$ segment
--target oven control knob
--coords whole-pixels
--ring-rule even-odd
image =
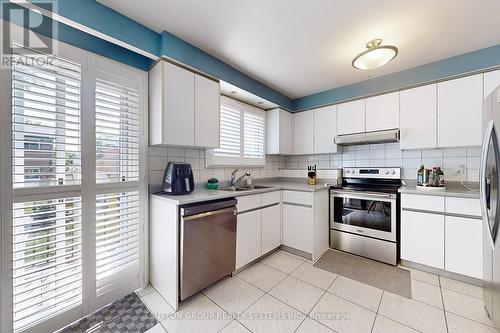
[[[393,169],[391,173],[394,175],[396,174],[396,171],[394,170]]]
[[[352,169],[354,170],[351,170],[351,173],[354,174],[356,173],[356,170]]]
[[[345,171],[347,174],[350,173],[350,170],[345,170]]]
[[[390,173],[388,169],[387,171],[386,169],[385,174],[389,174]]]

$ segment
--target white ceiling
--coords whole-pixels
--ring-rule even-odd
[[[500,0],[362,0],[253,0],[249,1],[215,0],[97,0],[102,3],[159,32],[166,30],[213,55],[245,73],[293,98],[310,94],[402,70],[448,57],[495,45],[500,44]],[[364,50],[366,42],[374,38],[382,38],[385,44],[391,44],[399,47],[399,55],[395,60],[379,69],[364,71],[353,69],[350,64],[354,56]]]

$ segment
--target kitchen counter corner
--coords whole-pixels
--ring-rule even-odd
[[[453,181],[446,182],[446,189],[444,190],[429,191],[417,189],[416,181],[405,181],[406,185],[401,187],[399,190],[400,193],[413,194],[433,196],[444,196],[453,197],[468,198],[472,198],[479,199],[479,183],[473,182],[467,182],[466,185],[471,188],[477,190],[475,191],[468,189],[463,185],[459,182]]]

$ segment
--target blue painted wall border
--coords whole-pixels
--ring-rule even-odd
[[[216,77],[231,84],[290,110],[292,109],[292,100],[288,97],[280,93],[260,82],[241,72],[217,58],[164,30],[161,36],[161,54],[195,68],[205,73]]]
[[[391,74],[328,90],[318,93],[296,99],[293,102],[293,111],[298,111],[358,98],[379,93],[406,88],[429,82],[442,80],[450,77],[462,75],[470,72],[479,71],[500,66],[500,45],[499,45],[448,58]]]
[[[145,26],[94,0],[51,0],[55,3],[54,8],[57,14],[124,42],[157,56],[160,56],[161,37],[159,33]],[[29,0],[36,4],[38,0]],[[40,0],[42,4],[48,0]]]
[[[48,37],[55,38],[60,41],[102,56],[146,71],[150,69],[154,62],[153,60],[149,58],[107,41],[101,39],[61,23],[53,21],[52,19],[46,18],[41,26],[32,29],[33,31]],[[57,35],[53,36],[50,31],[50,25],[56,24]],[[7,13],[2,11],[3,19],[9,20]],[[12,23],[22,26],[22,22],[16,22],[16,20],[11,20]],[[8,6],[23,8],[13,3],[9,3]],[[33,13],[31,15],[41,15]]]
[[[160,34],[125,16],[116,11],[93,0],[52,0],[57,2],[56,11],[60,15],[152,54],[159,56],[164,55],[236,86],[287,109],[292,110],[292,99],[257,80],[239,71],[226,63],[166,31]],[[78,38],[74,39],[69,37],[76,34],[66,32],[60,37],[67,43],[84,48],[90,51],[99,50],[101,46],[92,47],[88,40],[82,41]],[[121,56],[113,58],[124,58],[128,60],[129,56]],[[29,0],[36,4],[38,0]],[[46,0],[40,0],[42,4]],[[96,38],[96,44],[100,44]],[[82,46],[77,45],[81,42]],[[70,27],[64,27],[75,30]]]

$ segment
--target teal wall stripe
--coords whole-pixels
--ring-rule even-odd
[[[58,14],[93,29],[155,55],[159,57],[160,53],[161,38],[160,34],[98,2],[94,0],[55,0],[55,4],[54,8]],[[42,4],[48,0],[40,0]],[[31,0],[35,4],[38,0]]]
[[[162,33],[161,54],[195,68],[201,71],[225,81],[265,99],[288,109],[292,110],[292,100],[288,97],[267,86],[260,82],[241,72],[217,58],[192,45],[168,32],[164,31]]]
[[[55,21],[57,32],[57,36],[55,36],[57,40],[91,52],[111,59],[123,63],[146,71],[150,69],[154,61],[151,59],[119,46],[83,32],[79,30]],[[50,26],[55,22],[50,19],[42,20],[44,24],[31,30],[49,37],[53,37],[50,32]],[[3,16],[3,19],[8,20],[7,12],[2,12]],[[18,25],[22,26],[22,22],[17,22],[14,17],[12,22]],[[12,2],[8,6],[22,8]],[[31,13],[34,15],[41,15],[39,14]]]
[[[340,102],[365,96],[417,85],[431,81],[438,81],[446,78],[493,67],[500,66],[500,44],[492,47],[487,48],[456,56],[402,71],[376,78],[332,89],[318,93],[296,99],[293,102],[293,110],[297,111]]]

